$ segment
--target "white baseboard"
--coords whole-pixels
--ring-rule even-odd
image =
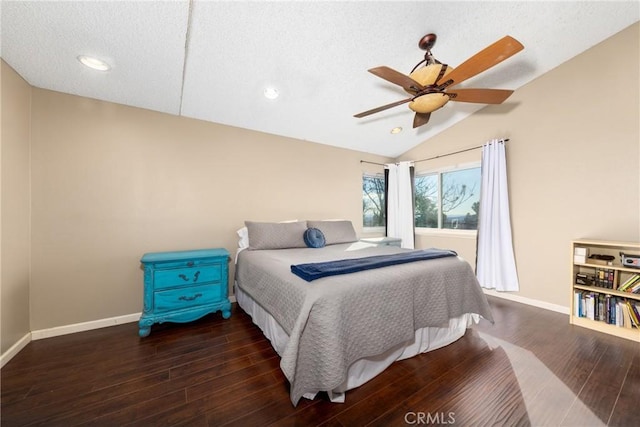
[[[139,321],[141,313],[134,313],[128,315],[118,316],[110,318],[102,319],[57,327],[33,331],[31,333],[33,340],[37,340],[47,338],[74,333],[80,332],[112,326]]]
[[[0,357],[0,368],[3,367],[7,363],[27,345],[32,339],[32,333],[28,333],[17,342],[4,353]]]
[[[483,289],[485,294],[525,304],[568,315],[570,310],[569,307],[567,307],[538,300],[533,299],[525,297],[515,294],[507,292],[500,292],[490,289]]]

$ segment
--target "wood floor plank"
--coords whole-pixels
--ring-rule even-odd
[[[184,404],[174,408],[168,408],[149,413],[136,425],[163,426],[168,426],[186,424],[195,417],[199,420],[202,418],[206,421],[206,413],[209,411],[216,411],[220,408],[231,404],[237,400],[243,400],[248,395],[259,392],[269,387],[273,387],[277,382],[272,370],[264,374],[250,376],[246,381],[239,380],[232,382],[226,387],[221,387],[213,389],[208,393],[199,399],[189,400]],[[124,413],[129,412],[125,409]]]
[[[608,425],[613,426],[629,426],[638,424],[638,413],[640,409],[638,406],[640,402],[640,352],[637,352],[632,361],[615,404],[615,406],[608,421]]]
[[[160,383],[168,383],[169,377],[169,371],[162,372],[140,377],[121,383],[114,384],[110,386],[96,390],[88,391],[85,389],[92,388],[90,384],[81,384],[72,383],[64,388],[60,388],[48,393],[42,393],[31,395],[21,401],[3,408],[3,415],[8,416],[22,412],[29,412],[33,408],[39,408],[50,407],[53,411],[72,406],[79,395],[84,397],[84,404],[89,404],[93,402],[99,402],[131,392],[147,388]]]
[[[154,398],[155,399],[146,400],[126,406],[124,410],[106,410],[101,413],[93,413],[92,411],[86,415],[82,416],[75,414],[60,420],[60,425],[75,425],[88,427],[119,426],[123,426],[129,424],[141,425],[149,413],[156,413],[160,411],[170,411],[184,404],[185,402],[184,390],[177,390],[177,391]]]
[[[220,390],[223,390],[235,384],[244,382],[258,376],[271,373],[279,368],[279,359],[274,356],[254,364],[248,365],[242,369],[229,372],[222,372],[218,375],[205,380],[191,383],[186,385],[187,401],[193,401],[212,394],[218,394]]]
[[[207,419],[210,426],[235,425],[247,426],[250,425],[262,425],[262,422],[255,422],[255,413],[269,407],[270,405],[278,403],[282,407],[287,406],[289,412],[292,411],[291,403],[288,399],[288,395],[284,393],[280,384],[276,384],[262,390],[261,392],[248,395],[242,400],[236,400],[226,405],[219,408],[213,409],[207,412]],[[311,401],[302,400],[301,405],[305,406],[313,404]],[[249,422],[253,417],[254,423]]]
[[[606,425],[620,390],[619,387],[613,387],[588,381],[581,392],[573,402],[562,422],[560,425],[565,426],[574,426],[579,427],[587,425],[589,426]]]

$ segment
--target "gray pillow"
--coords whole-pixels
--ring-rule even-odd
[[[317,228],[324,234],[325,240],[325,244],[329,245],[341,243],[348,243],[357,241],[356,233],[351,221],[345,220],[337,220],[315,221],[308,220],[307,224],[309,228]]]
[[[282,223],[264,222],[244,221],[248,231],[249,245],[249,249],[273,249],[302,248],[306,247],[303,235],[307,228],[307,221],[286,222]]]

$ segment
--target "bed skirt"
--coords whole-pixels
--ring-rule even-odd
[[[344,402],[346,391],[356,388],[370,380],[382,372],[395,361],[406,359],[417,355],[443,347],[461,338],[469,326],[479,322],[480,315],[467,313],[459,317],[450,319],[448,327],[428,327],[417,330],[413,340],[402,344],[391,349],[380,355],[357,360],[349,367],[345,381],[335,389],[326,391],[331,401],[337,403]],[[281,356],[289,340],[289,336],[273,317],[235,284],[234,288],[236,299],[239,305],[252,319],[253,323],[257,325],[271,343],[275,351]],[[315,394],[307,394],[302,397],[309,399],[315,399]]]

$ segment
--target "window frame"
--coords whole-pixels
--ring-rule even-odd
[[[454,229],[446,228],[442,228],[442,175],[446,173],[470,169],[481,168],[481,161],[470,162],[417,171],[415,173],[414,180],[420,176],[433,175],[437,175],[438,195],[438,228],[420,227],[414,226],[415,234],[437,236],[447,236],[463,238],[475,238],[477,235],[477,230]],[[480,201],[480,194],[478,199]]]

